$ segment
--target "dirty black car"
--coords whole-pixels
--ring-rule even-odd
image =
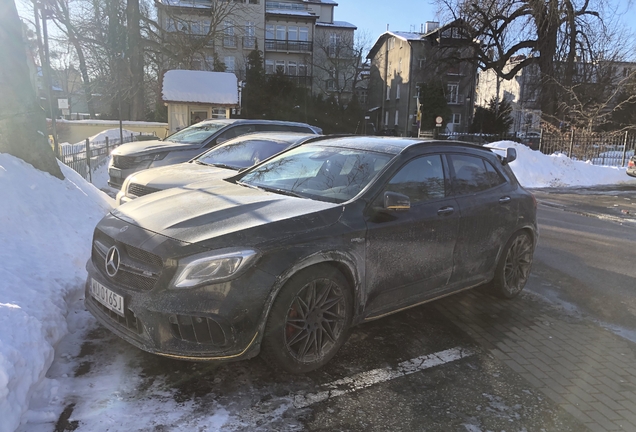
[[[174,358],[194,360],[236,360],[261,355],[269,363],[296,374],[320,368],[331,359],[346,340],[352,326],[470,288],[485,284],[501,296],[511,299],[523,289],[529,275],[537,239],[536,200],[520,186],[508,165],[516,156],[513,148],[502,154],[470,144],[381,137],[339,137],[300,145],[229,179],[165,190],[120,206],[100,221],[94,232],[91,259],[87,262],[86,306],[103,325],[140,349]]]

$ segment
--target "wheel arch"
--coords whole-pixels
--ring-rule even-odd
[[[509,235],[505,242],[502,242],[497,253],[494,266],[491,272],[491,277],[488,278],[490,282],[494,277],[496,267],[500,260],[505,247],[511,239],[519,233],[524,232],[528,233],[533,243],[533,252],[536,247],[538,236],[535,228],[530,225],[526,225],[518,228]]]
[[[300,272],[319,265],[329,265],[336,269],[342,274],[349,284],[353,300],[353,312],[354,323],[357,315],[359,300],[358,294],[362,283],[362,276],[355,263],[355,259],[348,254],[341,251],[323,251],[305,257],[297,261],[278,276],[272,288],[264,306],[259,322],[257,343],[260,346],[269,314],[274,303],[281,290],[292,277]]]

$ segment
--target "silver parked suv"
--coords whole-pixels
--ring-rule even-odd
[[[122,145],[113,151],[109,167],[109,186],[120,189],[123,182],[129,175],[141,170],[149,168],[174,164],[187,161],[209,149],[214,147],[229,139],[249,133],[272,131],[322,134],[322,129],[304,123],[264,120],[230,119],[216,119],[199,122],[173,134],[164,140],[134,142]]]

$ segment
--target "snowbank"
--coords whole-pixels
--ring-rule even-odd
[[[533,188],[558,187],[576,187],[628,183],[636,183],[636,179],[626,175],[626,168],[594,165],[590,162],[575,161],[562,154],[546,155],[538,151],[532,150],[525,145],[510,141],[500,141],[486,145],[487,147],[503,149],[513,146],[517,152],[517,160],[511,163],[510,165],[518,180],[524,187]]]
[[[85,278],[85,263],[89,256],[92,231],[97,223],[112,207],[113,201],[65,165],[60,165],[66,179],[61,181],[12,156],[0,152],[0,263],[0,366],[0,432],[15,431],[28,409],[28,402],[38,384],[45,379],[45,374],[53,359],[54,346],[67,332],[66,316],[67,310],[66,298],[82,291]]]

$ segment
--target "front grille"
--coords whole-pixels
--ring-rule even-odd
[[[222,328],[216,321],[211,318],[183,315],[170,315],[169,320],[173,335],[177,338],[186,341],[206,344],[223,345],[226,343],[226,339],[225,334]]]
[[[153,188],[146,186],[134,183],[131,183],[128,187],[128,193],[138,197],[144,196],[156,192],[160,191],[160,189]]]
[[[135,161],[135,157],[131,156],[120,156],[117,155],[113,156],[113,166],[117,168],[123,169],[127,169],[134,168],[137,164]]]
[[[120,325],[122,325],[129,329],[138,334],[142,334],[142,325],[133,312],[128,309],[125,310],[125,315],[124,317],[112,311],[102,304],[96,300],[91,297],[90,299],[94,305],[96,305],[103,313],[109,317],[114,321]]]
[[[94,265],[104,276],[118,285],[126,287],[135,290],[148,291],[153,289],[161,272],[163,263],[160,257],[151,253],[120,242],[116,242],[111,238],[96,230],[93,242],[92,255],[92,261]],[[106,271],[105,264],[106,255],[109,249],[115,245],[119,249],[121,262],[118,270],[114,277],[109,276]]]

